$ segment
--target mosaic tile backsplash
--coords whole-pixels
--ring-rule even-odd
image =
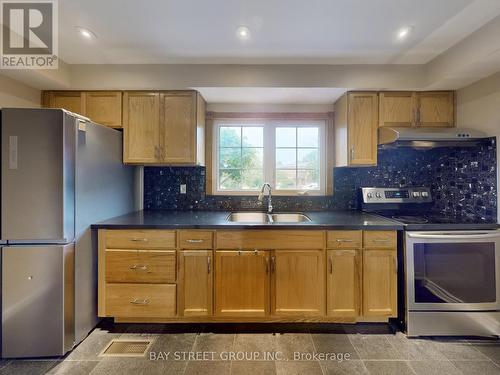
[[[378,150],[378,163],[377,167],[335,168],[333,172],[334,180],[334,195],[325,197],[273,197],[273,206],[276,211],[304,211],[338,209],[353,209],[358,207],[357,196],[359,187],[366,186],[395,187],[430,186],[434,197],[433,212],[438,213],[496,222],[497,213],[496,138],[487,138],[475,147],[447,147],[421,150],[408,148],[382,149]],[[144,209],[211,210],[255,210],[264,208],[255,196],[209,196],[205,194],[205,167],[144,167]],[[187,194],[179,194],[179,184],[187,184]]]

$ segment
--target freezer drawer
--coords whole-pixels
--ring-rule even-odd
[[[2,247],[2,358],[8,358],[62,356],[73,347],[74,339],[74,244],[67,245],[33,246],[20,246]]]

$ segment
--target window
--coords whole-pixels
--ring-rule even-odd
[[[300,193],[306,193],[312,195],[323,195],[325,191],[325,121],[293,121],[219,120],[214,123],[214,160],[213,177],[215,194],[244,195],[258,194],[264,182],[271,182],[275,194],[286,195],[294,195]]]

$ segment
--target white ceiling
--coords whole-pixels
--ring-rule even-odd
[[[296,63],[319,64],[383,64],[390,63],[425,64],[489,21],[500,13],[500,0],[251,0],[104,0],[60,0],[59,5],[60,23],[59,27],[61,59],[71,64],[154,64],[177,63],[270,63],[287,64]],[[88,27],[99,39],[90,42],[82,40],[74,26]],[[245,25],[251,30],[251,39],[242,43],[236,36],[235,31],[239,25]],[[397,30],[406,25],[414,26],[414,30],[405,42],[397,41]]]
[[[257,104],[330,104],[335,102],[347,90],[340,88],[286,88],[252,87],[201,87],[195,89],[200,92],[208,103],[217,103],[234,104],[238,103]]]

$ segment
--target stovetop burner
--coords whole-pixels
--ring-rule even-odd
[[[429,219],[428,219],[424,217],[413,216],[397,215],[393,215],[392,217],[393,219],[401,222],[407,224],[425,224],[429,222]]]

